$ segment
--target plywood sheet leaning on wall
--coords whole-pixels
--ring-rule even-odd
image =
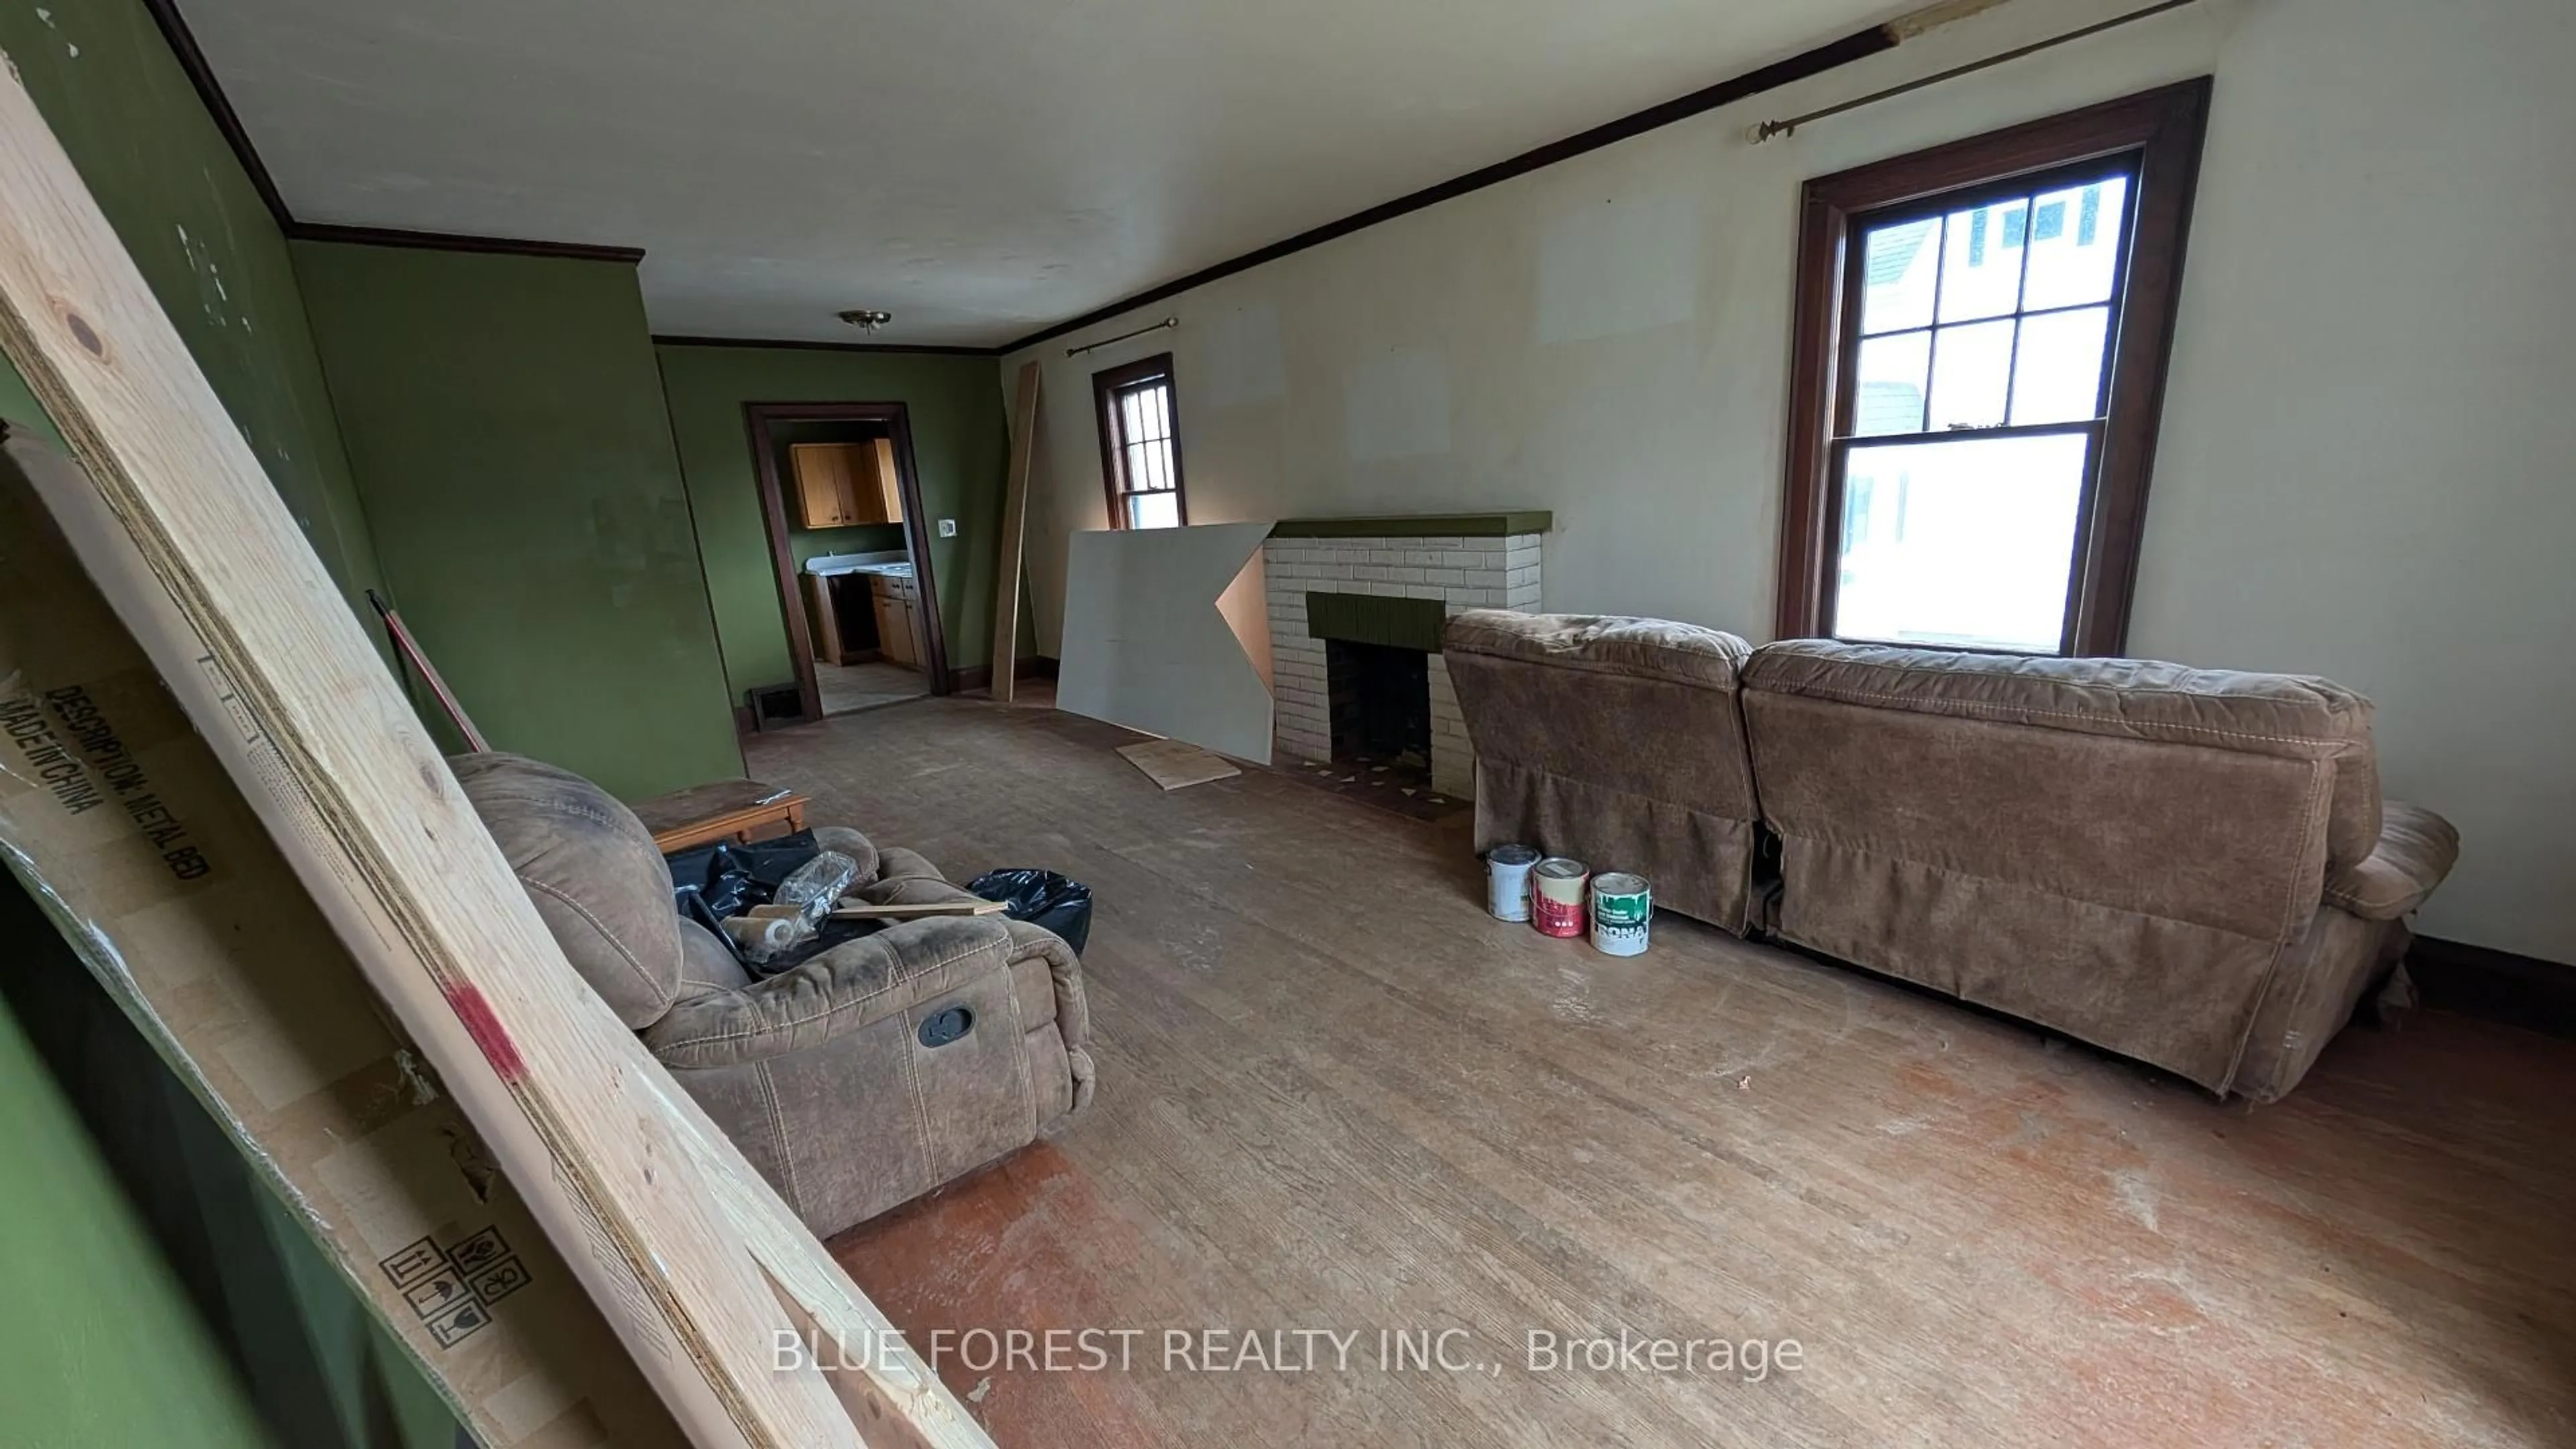
[[[0,848],[83,961],[375,1312],[431,1372],[479,1443],[498,1449],[601,1445],[678,1449],[686,1443],[474,1130],[414,1048],[385,1019],[359,971],[215,758],[74,559],[24,476],[25,467],[67,467],[19,439],[0,449]]]
[[[1011,449],[1000,535],[997,546],[996,599],[990,660],[991,694],[996,701],[1011,703],[1016,691],[1017,647],[1026,528],[1026,514],[1036,437],[1042,370],[1034,359],[1019,369],[1011,418]]]
[[[30,466],[36,492],[76,556],[350,954],[684,1434],[703,1449],[837,1449],[990,1443],[910,1353],[885,1350],[891,1329],[735,1149],[573,972],[26,93],[11,78],[0,94],[0,343],[61,431],[80,467]],[[779,1353],[788,1334],[838,1343],[820,1356]]]
[[[1156,529],[1075,532],[1070,539],[1058,707],[1265,764],[1270,760],[1272,696],[1246,644],[1218,605],[1248,568],[1255,573],[1248,597],[1261,598],[1257,555],[1273,524],[1257,522]]]

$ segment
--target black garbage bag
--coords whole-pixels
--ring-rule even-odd
[[[809,830],[750,843],[718,841],[686,849],[665,857],[673,880],[676,910],[683,916],[694,920],[721,936],[721,921],[771,901],[774,891],[792,872],[819,853],[820,847]]]
[[[1004,903],[1007,916],[1040,925],[1063,939],[1078,955],[1085,947],[1092,910],[1091,888],[1058,873],[1030,868],[1009,868],[985,872],[965,887],[971,894]]]
[[[883,930],[887,922],[861,919],[827,919],[820,924],[814,937],[763,962],[751,962],[721,928],[724,918],[746,914],[754,906],[769,904],[787,877],[821,852],[810,830],[748,843],[719,841],[667,855],[678,915],[698,922],[722,942],[755,978],[781,974],[838,944]]]

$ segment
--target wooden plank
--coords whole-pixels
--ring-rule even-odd
[[[1016,646],[1024,558],[1026,506],[1030,482],[1042,372],[1037,360],[1022,365],[1018,375],[1012,418],[1012,448],[998,551],[994,630],[990,661],[991,698],[1007,704],[1015,698]]]
[[[1165,791],[1240,775],[1242,770],[1221,757],[1199,746],[1175,739],[1162,739],[1118,748],[1117,752]]]
[[[975,916],[997,914],[1005,909],[1004,903],[990,900],[929,902],[905,904],[878,904],[848,899],[830,913],[834,918],[898,920],[932,916]]]
[[[259,465],[15,76],[0,100],[0,342],[82,465],[27,470],[75,552],[257,813],[395,1018],[419,1046],[683,1430],[702,1449],[990,1445],[960,1407],[907,1352],[883,1353],[885,1322],[726,1138],[571,970]],[[827,1376],[808,1358],[780,1365],[780,1335],[810,1328],[859,1351],[865,1365]]]

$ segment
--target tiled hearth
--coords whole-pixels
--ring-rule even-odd
[[[1430,719],[1429,762],[1431,788],[1463,799],[1474,792],[1474,758],[1445,665],[1438,651],[1438,621],[1470,607],[1536,610],[1541,598],[1541,541],[1551,522],[1543,511],[1436,517],[1292,520],[1280,523],[1263,547],[1274,664],[1274,750],[1292,758],[1321,762],[1334,759],[1332,679],[1327,662],[1328,639],[1423,650]],[[1413,604],[1372,604],[1366,600],[1423,601]],[[1315,603],[1312,596],[1344,596]]]

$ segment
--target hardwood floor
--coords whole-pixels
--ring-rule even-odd
[[[929,690],[923,672],[880,660],[853,665],[835,665],[818,661],[814,664],[818,690],[827,717],[925,696]]]
[[[753,773],[810,792],[814,818],[923,850],[957,879],[997,865],[1045,865],[1092,884],[1099,904],[1086,961],[1100,1079],[1096,1104],[1036,1147],[835,1240],[834,1251],[1005,1445],[2532,1445],[2576,1443],[2575,1056],[2565,1042],[2438,1013],[2345,1034],[2291,1099],[2251,1112],[2145,1068],[1852,971],[1746,943],[1665,914],[1647,956],[1619,960],[1486,918],[1463,819],[1420,824],[1262,772],[1165,794],[1110,751],[1127,733],[1053,712],[948,698],[757,737]],[[1658,1371],[1644,1355],[1599,1369],[1532,1366],[1527,1335],[1617,1336],[1798,1342],[1798,1369]],[[995,1346],[962,1330],[1138,1330],[1128,1368],[1085,1372],[987,1363]],[[1355,1333],[1345,1366],[1316,1338],[1317,1371],[1206,1370],[1205,1329],[1239,1357],[1245,1329],[1297,1366],[1300,1329]],[[1454,1371],[1383,1365],[1380,1330],[1443,1334]],[[1196,1371],[1165,1360],[1167,1330],[1192,1335]]]

